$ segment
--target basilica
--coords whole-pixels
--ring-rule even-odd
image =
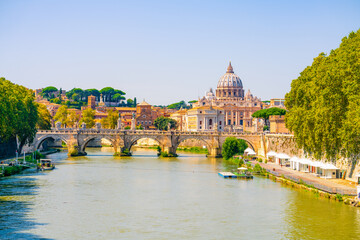
[[[230,62],[226,72],[219,80],[215,92],[210,88],[206,95],[193,104],[193,108],[189,110],[182,110],[172,115],[171,117],[178,121],[179,130],[194,131],[206,131],[210,130],[227,131],[240,131],[252,132],[257,131],[257,122],[253,119],[251,115],[262,108],[262,104],[261,99],[253,96],[249,89],[245,95],[245,93],[242,82],[239,76],[236,75]]]

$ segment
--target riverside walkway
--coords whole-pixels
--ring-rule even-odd
[[[343,195],[356,196],[357,193],[356,188],[356,184],[352,187],[350,183],[344,184],[340,184],[341,181],[338,179],[326,179],[320,178],[315,176],[310,173],[306,173],[293,170],[288,168],[284,166],[282,167],[276,164],[270,163],[264,164],[266,163],[260,163],[255,161],[254,163],[259,163],[261,167],[266,169],[270,173],[276,176],[285,178],[299,183],[301,179],[301,181],[309,185],[311,185],[320,190],[330,193],[334,194],[338,193]]]

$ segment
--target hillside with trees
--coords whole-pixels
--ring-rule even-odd
[[[339,48],[332,50],[329,55],[321,53],[314,60],[312,64],[303,70],[298,78],[292,81],[291,86],[291,91],[286,94],[285,101],[286,108],[290,111],[286,114],[286,125],[295,135],[298,146],[319,159],[323,157],[333,161],[341,157],[347,157],[356,162],[360,153],[360,70],[360,31],[349,33],[349,36],[343,38]]]

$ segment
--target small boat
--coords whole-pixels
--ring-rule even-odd
[[[42,159],[41,158],[40,163],[38,166],[38,170],[44,171],[48,170],[52,170],[56,167],[54,166],[56,165],[52,164],[51,159]]]

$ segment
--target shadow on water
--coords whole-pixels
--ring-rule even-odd
[[[38,187],[36,184],[36,179],[29,174],[23,174],[0,179],[0,239],[47,239],[34,234],[23,232],[36,228],[41,225],[47,225],[45,224],[36,222],[27,216],[30,211],[31,203],[31,196],[36,194],[36,190]]]

